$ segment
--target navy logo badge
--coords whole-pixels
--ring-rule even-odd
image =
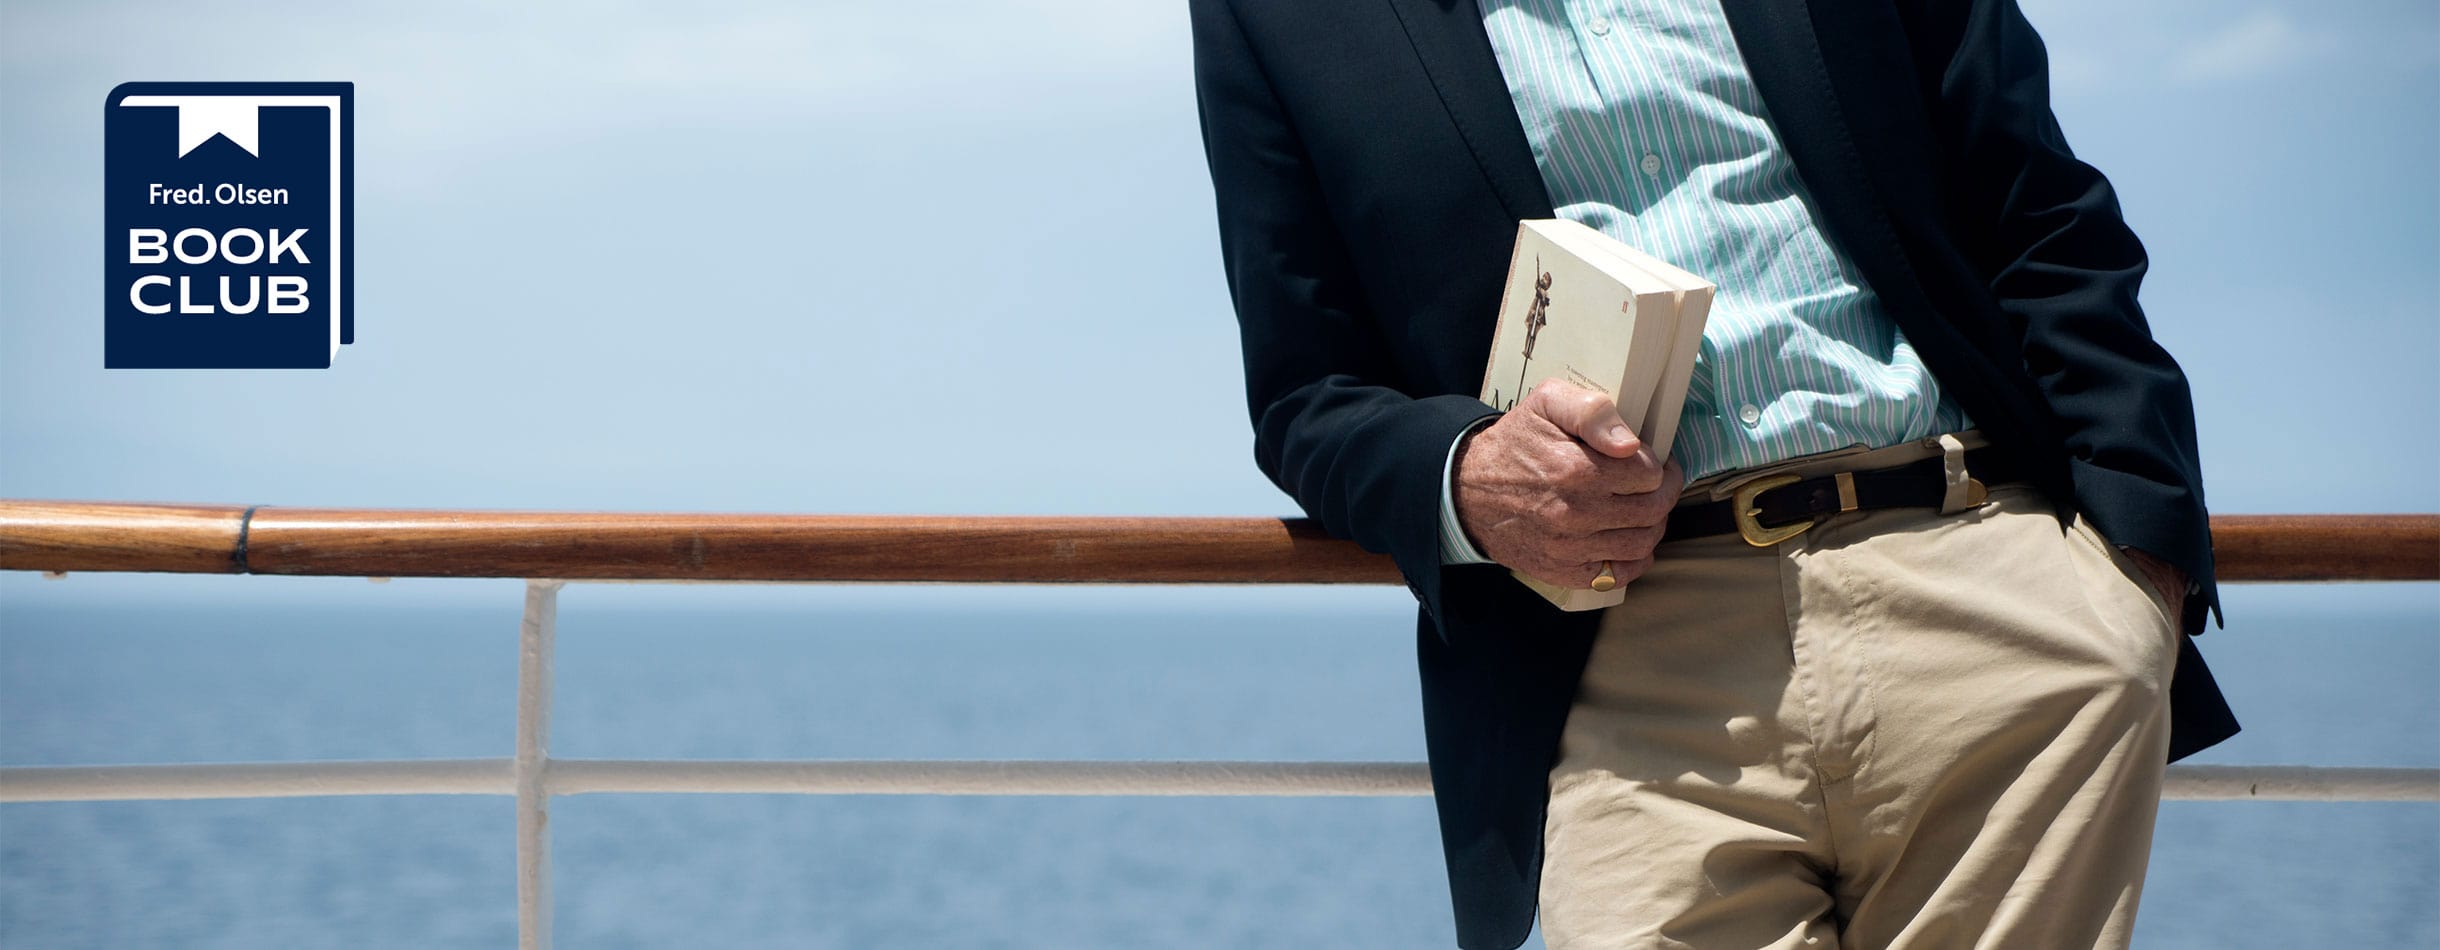
[[[328,368],[341,345],[352,343],[352,83],[124,83],[111,92],[105,104],[105,367],[110,368]]]

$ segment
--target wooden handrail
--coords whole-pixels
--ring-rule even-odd
[[[0,570],[373,576],[979,583],[1399,583],[1390,560],[1324,534],[1312,521],[1265,518],[1046,517],[647,514],[324,508],[0,500]],[[2212,521],[2222,581],[2440,581],[2440,514],[2394,515],[2222,515]]]

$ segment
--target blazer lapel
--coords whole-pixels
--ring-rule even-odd
[[[1553,217],[1553,210],[1474,0],[1388,0],[1443,102],[1459,135],[1464,139],[1495,194],[1512,217],[1521,219]]]
[[[1725,0],[1724,5],[1738,47],[1787,152],[1823,216],[1826,226],[1889,307],[1894,319],[1919,344],[1952,336],[1926,298],[1862,150],[1848,109],[1843,107],[1808,0]],[[1872,49],[1865,37],[1832,37],[1844,49]],[[1857,30],[1896,29],[1894,24],[1858,23]]]

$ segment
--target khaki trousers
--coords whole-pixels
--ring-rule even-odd
[[[1735,534],[1665,544],[1621,605],[1606,611],[1551,773],[1540,910],[1551,948],[2083,948],[2127,945],[2146,866],[2166,751],[2166,691],[2177,642],[2163,603],[2128,560],[2078,516],[2065,529],[2043,496],[2021,485],[1997,486],[1984,506],[1948,516],[1928,508],[1843,513],[1772,549],[1751,547]]]

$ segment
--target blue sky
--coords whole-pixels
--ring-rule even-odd
[[[905,17],[871,4],[543,6],[12,2],[0,9],[0,496],[324,505],[791,512],[1293,514],[1293,505],[1255,472],[1195,115],[1183,3],[970,3]],[[2440,511],[2440,184],[2440,8],[2424,0],[2308,4],[2025,0],[2055,54],[2059,116],[2078,152],[2111,174],[2155,261],[2145,297],[2156,331],[2193,377],[2211,502],[2218,512]],[[358,341],[322,372],[101,370],[99,212],[102,97],[123,80],[350,80],[357,84]],[[87,578],[53,584],[0,575],[0,597],[42,599],[185,591],[227,579]],[[2440,604],[2423,585],[2380,595]]]

